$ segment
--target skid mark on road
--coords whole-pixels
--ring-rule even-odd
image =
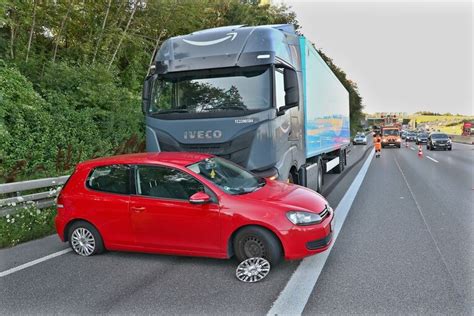
[[[71,247],[66,249],[62,250],[54,253],[35,260],[26,263],[16,267],[0,272],[0,277],[4,277],[11,274],[22,270],[40,263],[51,259],[62,255],[72,251]]]
[[[320,254],[305,258],[300,264],[291,277],[287,284],[274,303],[267,315],[300,315],[303,311],[331,251],[354,200],[366,174],[375,152],[371,151],[364,164],[346,193],[340,202],[335,212],[336,216],[336,221],[332,244],[328,250]]]

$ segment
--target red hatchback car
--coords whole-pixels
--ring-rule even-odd
[[[98,159],[80,163],[60,193],[57,203],[58,214],[55,220],[57,232],[62,241],[68,241],[73,250],[79,255],[88,256],[101,252],[105,249],[220,258],[229,258],[235,255],[239,261],[252,257],[264,257],[272,264],[278,263],[282,258],[297,259],[326,250],[332,241],[333,211],[322,196],[307,188],[257,177],[238,166],[224,159],[205,154],[164,152],[124,155]]]

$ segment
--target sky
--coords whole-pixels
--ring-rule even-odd
[[[413,113],[421,110],[443,113],[447,112],[474,115],[472,96],[473,50],[473,14],[471,1],[424,1],[420,2],[404,1],[359,1],[279,0],[273,0],[274,5],[283,2],[289,5],[297,15],[297,19],[302,27],[302,33],[344,70],[350,79],[357,83],[367,113],[382,112],[402,112]]]

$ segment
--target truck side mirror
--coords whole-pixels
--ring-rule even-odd
[[[287,109],[298,106],[299,102],[299,93],[298,78],[297,73],[294,69],[284,68],[284,78],[285,100],[285,108]]]
[[[150,98],[151,90],[152,77],[150,76],[145,79],[142,92],[142,111],[145,115],[146,114],[148,110],[148,107],[151,97]]]

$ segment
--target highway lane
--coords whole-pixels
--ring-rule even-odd
[[[472,187],[473,171],[469,162],[472,157],[472,146],[461,147],[455,146],[452,152],[424,152],[424,157],[418,158],[416,151],[409,148],[383,150],[382,158],[373,160],[349,214],[304,311],[305,314],[335,313],[425,313],[468,314],[472,307],[472,231]],[[126,314],[133,313],[190,314],[266,314],[298,266],[300,261],[285,262],[272,271],[269,277],[262,282],[250,285],[238,282],[234,276],[236,261],[116,252],[110,252],[99,256],[84,258],[69,253],[7,276],[0,279],[0,313],[103,313]],[[55,235],[43,239],[0,251],[2,271],[11,267],[64,248]],[[340,180],[327,198],[335,208],[361,168],[359,164],[340,178],[339,174],[328,175],[326,185]],[[366,146],[355,146],[347,161],[352,164],[362,156]]]
[[[227,313],[264,314],[268,311],[298,265],[299,261],[285,262],[277,267],[264,282],[250,285],[237,281],[234,275],[236,264],[235,260],[222,260],[117,252],[111,252],[85,259],[69,252],[63,255],[9,275],[0,279],[0,313],[44,313],[48,312],[63,313],[103,313],[126,314],[133,313],[192,314],[218,314]],[[2,271],[65,248],[66,244],[61,244],[55,235],[0,251]],[[335,208],[358,171],[358,166],[347,173],[327,198]],[[349,166],[360,159],[367,146],[355,146],[348,157]],[[341,178],[340,175],[331,174],[326,177],[326,187]]]
[[[433,152],[424,150],[424,157],[418,158],[417,151],[407,148],[383,150],[381,159],[374,159],[332,252],[303,313],[310,315],[318,313],[421,313],[472,314],[472,285],[473,249],[472,245],[473,209],[473,193],[472,188],[473,170],[472,147],[455,145],[453,151]],[[434,158],[437,162],[430,160],[427,156]]]

